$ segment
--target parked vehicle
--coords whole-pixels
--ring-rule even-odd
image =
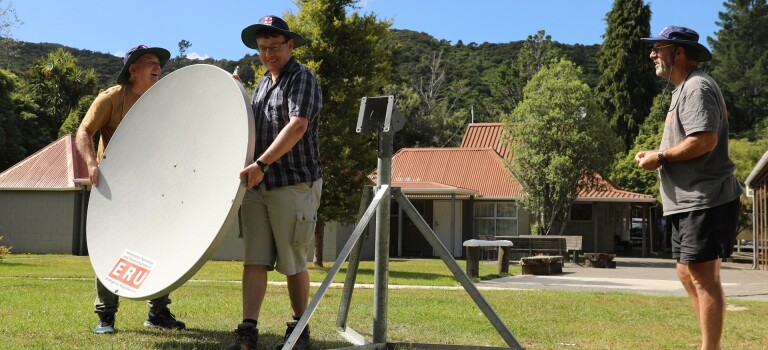
[[[642,223],[638,222],[634,222],[631,224],[630,233],[630,242],[634,245],[640,245],[642,244],[643,232],[643,227]]]

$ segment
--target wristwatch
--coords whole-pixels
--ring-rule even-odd
[[[663,151],[659,151],[658,154],[658,161],[660,165],[665,165],[667,162],[663,155]]]
[[[265,173],[267,172],[270,166],[269,164],[266,164],[257,159],[256,162],[256,163],[259,167],[262,172]]]

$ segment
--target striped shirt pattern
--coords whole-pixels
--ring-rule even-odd
[[[310,69],[298,63],[292,56],[281,72],[276,82],[273,84],[270,72],[266,72],[254,91],[251,103],[255,120],[257,138],[254,162],[268,148],[292,117],[298,116],[308,118],[308,127],[306,132],[293,148],[272,164],[266,174],[263,182],[268,190],[275,188],[307,182],[313,182],[322,177],[319,153],[318,136],[318,128],[322,103],[322,92],[316,78]]]

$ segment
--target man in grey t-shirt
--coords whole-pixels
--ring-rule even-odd
[[[709,50],[698,42],[699,36],[695,31],[684,27],[666,26],[657,37],[641,39],[653,43],[650,58],[654,61],[656,74],[675,86],[667,113],[663,135],[659,150],[640,151],[635,157],[638,167],[650,171],[658,169],[664,214],[672,226],[672,253],[677,262],[676,269],[680,280],[688,293],[701,330],[702,342],[701,349],[719,349],[725,313],[725,298],[720,279],[720,259],[730,257],[735,242],[736,228],[742,189],[734,174],[734,164],[728,156],[728,114],[721,92],[716,82],[698,67],[699,63],[712,59]]]

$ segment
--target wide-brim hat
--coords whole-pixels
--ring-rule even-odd
[[[665,41],[687,46],[694,49],[699,52],[699,62],[703,62],[711,60],[712,56],[711,52],[703,45],[698,42],[699,38],[699,34],[694,30],[684,27],[671,25],[665,27],[657,36],[648,38],[641,38],[641,40],[650,42]]]
[[[138,58],[145,54],[152,53],[156,55],[160,62],[160,67],[163,67],[170,58],[170,52],[164,48],[156,47],[149,47],[145,45],[138,45],[127,52],[124,57],[124,65],[116,80],[118,84],[124,84],[128,83],[130,75],[129,70],[130,65],[134,63]]]
[[[269,15],[263,17],[255,24],[249,26],[244,29],[241,34],[241,39],[246,46],[253,49],[258,50],[258,46],[256,40],[258,31],[265,29],[269,29],[277,31],[285,35],[294,40],[294,48],[300,47],[306,44],[306,40],[299,34],[291,31],[286,21],[279,17],[273,15]]]

